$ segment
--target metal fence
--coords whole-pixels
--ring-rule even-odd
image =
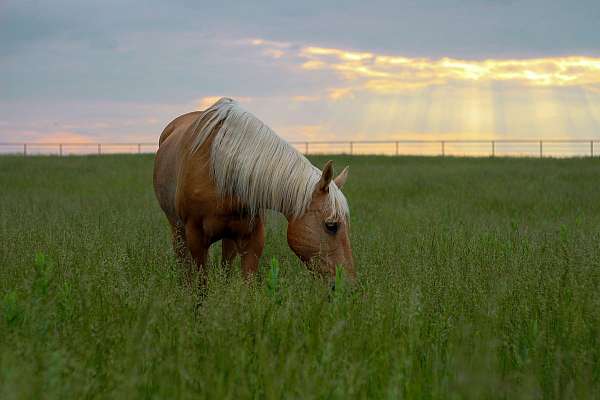
[[[56,154],[60,156],[68,154],[96,154],[100,155],[104,154],[121,153],[148,153],[155,152],[158,147],[156,143],[76,143],[72,142],[68,143],[46,143],[42,142],[38,143],[32,142],[28,143],[16,142],[0,142],[0,154],[21,154],[25,156],[36,154]],[[148,147],[153,149],[147,152]]]
[[[587,140],[368,140],[346,141],[291,141],[292,145],[305,154],[350,154],[429,155],[445,156],[449,155],[502,156],[537,156],[541,158],[545,156],[584,156],[595,157],[600,139],[589,139]],[[54,154],[60,156],[71,154],[93,154],[136,153],[154,153],[159,146],[155,143],[38,143],[6,142],[0,144],[0,154],[21,154],[25,156],[41,154]],[[549,146],[555,150],[548,152]]]

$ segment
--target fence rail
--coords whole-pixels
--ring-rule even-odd
[[[305,154],[316,154],[315,146],[326,146],[331,154],[332,147],[337,148],[334,152],[345,154],[392,154],[396,155],[405,154],[423,154],[412,152],[406,152],[407,148],[402,146],[414,145],[437,146],[437,151],[433,153],[441,156],[452,155],[448,151],[447,146],[454,145],[479,145],[485,148],[479,155],[486,155],[494,157],[498,155],[498,145],[509,145],[535,146],[535,152],[540,158],[544,157],[544,145],[565,145],[590,146],[584,151],[578,150],[575,155],[595,157],[596,146],[600,143],[600,139],[548,140],[531,139],[469,140],[414,140],[367,140],[345,141],[293,141],[289,142]],[[21,142],[0,142],[0,154],[20,153],[25,156],[33,154],[29,150],[42,148],[46,150],[45,153],[39,151],[34,154],[56,154],[62,157],[69,148],[93,148],[85,154],[91,153],[100,155],[113,152],[105,150],[118,148],[120,153],[148,153],[155,152],[158,147],[156,143],[141,142],[137,143],[85,143],[63,142],[55,143],[43,142],[39,143],[31,142],[27,143]],[[371,145],[390,146],[387,152],[357,152],[357,145]],[[505,152],[505,155],[515,155],[515,152],[509,153]],[[150,147],[153,151],[144,151]],[[340,146],[344,147],[340,153],[339,149]],[[529,147],[528,153],[533,153]],[[11,147],[15,151],[10,151]]]

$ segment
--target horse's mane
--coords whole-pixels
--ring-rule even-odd
[[[195,136],[192,147],[192,152],[197,151],[209,136],[213,136],[210,159],[210,171],[221,196],[238,196],[252,217],[268,209],[279,211],[290,217],[299,217],[305,212],[311,201],[312,195],[322,175],[321,171],[315,167],[299,152],[255,116],[242,108],[237,102],[228,98],[222,98],[201,114],[195,125]],[[329,187],[329,207],[332,217],[339,218],[349,214],[346,198],[332,180]]]

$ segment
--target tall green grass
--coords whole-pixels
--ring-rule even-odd
[[[217,267],[211,269],[208,288],[202,295],[182,284],[182,275],[172,255],[167,224],[155,201],[152,186],[152,156],[120,156],[92,157],[0,157],[0,399],[43,398],[425,398],[429,399],[490,398],[520,399],[599,398],[600,386],[600,165],[597,160],[334,157],[338,171],[348,163],[352,170],[345,190],[351,206],[351,237],[360,284],[353,290],[330,291],[326,283],[313,278],[294,257],[285,242],[285,219],[273,215],[269,221],[260,279],[248,285],[237,271],[232,277]],[[219,252],[215,248],[211,259],[218,262]],[[321,166],[326,158],[313,158]]]

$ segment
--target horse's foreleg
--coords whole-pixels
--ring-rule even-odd
[[[202,282],[204,284],[206,283],[207,265],[207,261],[210,244],[206,239],[201,229],[192,221],[188,221],[185,226],[185,233],[187,246],[189,249],[197,271],[200,273]],[[191,271],[189,271],[191,276]]]
[[[181,263],[185,263],[189,261],[189,251],[187,247],[185,233],[185,228],[181,222],[171,223],[172,244],[176,258]]]
[[[251,234],[238,240],[238,246],[241,257],[242,272],[245,279],[248,280],[255,275],[258,270],[259,261],[264,247],[265,241],[264,225],[262,221],[257,221],[255,228]]]
[[[222,239],[222,256],[221,263],[222,267],[228,270],[230,269],[237,254],[237,246],[235,240],[229,239]]]

